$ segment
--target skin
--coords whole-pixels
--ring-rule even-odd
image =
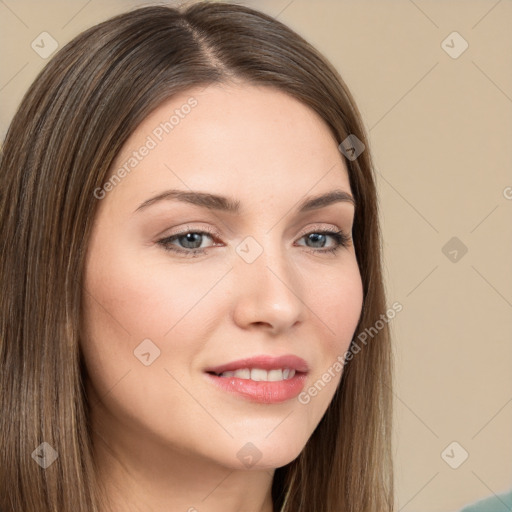
[[[295,208],[302,199],[338,189],[351,193],[347,170],[336,142],[323,120],[308,107],[276,89],[240,84],[193,89],[162,104],[135,130],[112,166],[117,170],[157,127],[192,96],[199,102],[100,202],[86,258],[82,349],[87,369],[86,391],[91,403],[92,432],[100,479],[113,511],[272,512],[271,487],[274,470],[297,458],[327,409],[341,377],[341,371],[305,406],[295,398],[278,404],[255,403],[217,388],[206,379],[203,369],[258,354],[295,354],[309,362],[306,390],[348,349],[362,309],[362,284],[352,241],[334,253],[322,252],[337,245],[329,235],[315,242],[304,235],[330,229],[351,234],[355,206],[343,201],[298,215]],[[163,200],[135,212],[141,203],[169,189],[192,190],[228,196],[239,201],[243,212],[236,215],[175,200]],[[174,234],[201,231],[210,226],[220,237],[205,235],[192,245],[183,237],[170,244],[187,252],[200,245],[205,252],[193,258],[168,251],[157,241]],[[250,264],[235,249],[248,235],[254,238],[264,251]],[[147,367],[133,353],[144,339],[150,339],[161,352]],[[246,468],[236,455],[250,441],[262,456],[256,464]]]

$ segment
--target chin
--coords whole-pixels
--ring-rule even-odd
[[[285,440],[276,436],[276,439],[268,439],[249,441],[237,446],[235,452],[235,458],[234,469],[260,470],[275,469],[287,465],[298,457],[304,448],[305,443],[297,439],[296,442],[290,442],[290,439]],[[233,467],[233,458],[229,462],[229,466]]]

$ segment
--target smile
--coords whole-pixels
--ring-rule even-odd
[[[264,381],[273,382],[292,379],[295,376],[296,370],[288,368],[267,370],[258,368],[245,368],[232,371],[226,371],[219,374],[216,376],[223,377],[233,377],[247,380],[258,381]]]

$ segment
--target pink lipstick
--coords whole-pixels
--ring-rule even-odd
[[[206,376],[211,382],[222,390],[236,394],[250,401],[268,404],[284,402],[297,396],[303,389],[309,368],[305,360],[293,355],[274,357],[266,355],[261,355],[255,357],[247,358],[205,369]]]

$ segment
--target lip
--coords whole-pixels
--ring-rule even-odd
[[[266,355],[260,355],[249,358],[242,359],[234,361],[221,365],[215,367],[211,367],[204,370],[205,372],[219,374],[228,371],[234,371],[239,369],[250,368],[248,369],[258,368],[266,370],[270,370],[284,368],[295,369],[296,372],[301,373],[306,373],[310,370],[307,363],[303,358],[290,354],[277,357]]]
[[[235,394],[249,401],[265,404],[271,404],[280,403],[296,397],[303,390],[309,369],[307,362],[303,359],[294,355],[287,355],[276,357],[265,355],[261,355],[253,357],[242,359],[218,366],[205,369],[205,377],[212,383],[224,391]],[[285,368],[294,369],[297,373],[290,379],[279,381],[255,381],[233,377],[219,377],[221,373],[245,368],[258,368],[266,370]]]
[[[222,377],[206,372],[205,377],[220,389],[237,395],[247,400],[264,404],[272,404],[284,402],[294,398],[300,394],[304,387],[307,373],[296,373],[291,379],[280,381],[255,381],[233,377]]]

